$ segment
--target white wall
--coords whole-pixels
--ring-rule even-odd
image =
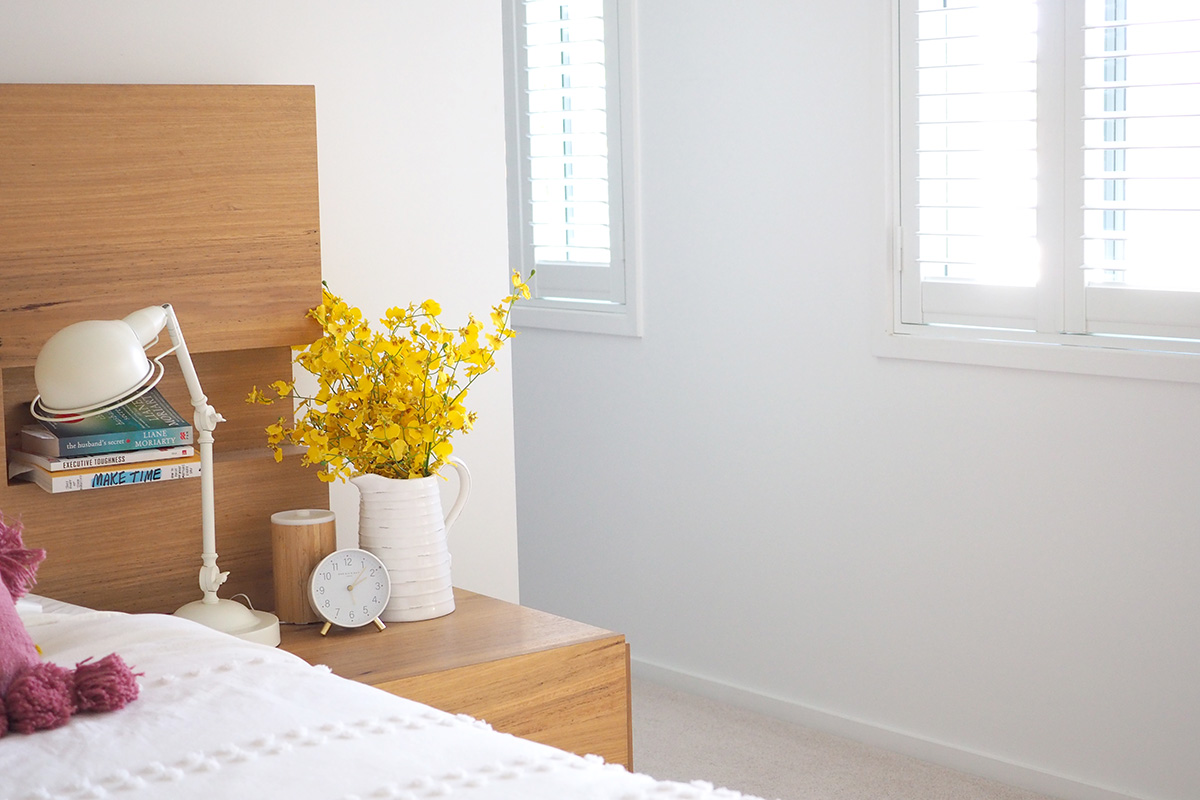
[[[0,0],[0,82],[312,84],[316,86],[323,271],[332,288],[376,320],[387,307],[434,297],[442,303],[447,319],[461,325],[469,311],[482,316],[506,293],[506,235],[500,5],[489,0],[388,1],[340,0],[107,0]],[[476,384],[470,405],[480,416],[474,432],[456,441],[456,453],[469,464],[475,482],[471,499],[450,535],[456,584],[515,601],[517,592],[510,355],[504,353],[498,371]],[[341,544],[354,543],[358,495],[351,485],[337,484],[332,491]]]
[[[628,634],[637,667],[653,675],[1063,796],[1184,800],[1200,793],[1200,588],[1200,494],[1197,490],[1200,386],[882,359],[872,355],[872,335],[883,327],[876,286],[886,273],[888,0],[728,3],[715,0],[640,0],[639,35],[645,336],[635,339],[528,330],[514,343],[522,600]]]

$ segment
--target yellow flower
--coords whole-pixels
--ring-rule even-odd
[[[526,283],[522,281],[519,273],[514,272],[512,276],[512,283],[516,294],[526,299],[530,299],[531,295],[530,291]]]
[[[272,399],[266,396],[255,386],[253,386],[246,399],[246,403],[268,405],[272,403]]]
[[[513,274],[514,293],[491,308],[489,332],[473,315],[458,329],[440,322],[441,306],[433,300],[389,308],[381,321],[383,332],[373,332],[360,311],[323,287],[321,305],[308,312],[322,327],[322,337],[294,351],[294,362],[316,376],[317,390],[311,397],[298,394],[293,382],[278,379],[269,386],[280,397],[295,400],[296,419],[282,418],[266,428],[267,444],[277,462],[283,459],[282,443],[304,446],[301,463],[319,467],[318,478],[327,482],[365,472],[400,478],[434,475],[453,451],[451,434],[470,430],[476,416],[462,406],[472,382],[495,366],[494,353],[516,333],[508,325],[514,301],[531,294],[519,274]],[[246,399],[250,403],[271,404],[274,400],[253,386]]]

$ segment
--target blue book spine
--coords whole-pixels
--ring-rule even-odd
[[[60,456],[82,455],[126,450],[178,446],[192,443],[192,426],[115,433],[84,435],[59,439]]]
[[[181,446],[193,444],[193,426],[187,425],[131,431],[85,434],[70,436],[56,436],[28,429],[22,431],[22,450],[53,457],[66,457],[140,449]]]
[[[192,425],[177,412],[155,387],[145,394],[119,407],[88,417],[72,417],[68,415],[53,419],[44,419],[37,425],[25,427],[22,431],[20,449],[26,452],[51,457],[66,457],[163,447],[173,447],[195,444]]]
[[[81,418],[68,415],[55,419],[43,419],[40,424],[45,435],[34,429],[25,451],[55,457],[75,456],[156,447],[170,447],[194,444],[192,426],[170,404],[155,387],[145,394],[119,407],[88,417]],[[23,446],[27,438],[23,436]]]

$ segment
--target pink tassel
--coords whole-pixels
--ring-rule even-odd
[[[35,582],[37,568],[46,555],[45,549],[25,549],[22,540],[23,527],[19,521],[10,525],[0,513],[0,578],[7,587],[14,601],[24,596],[33,586]]]
[[[45,662],[28,668],[19,673],[10,684],[5,701],[7,706],[7,717],[12,730],[27,734],[35,731],[56,728],[66,723],[76,710],[74,699],[74,684],[72,671],[49,662]]]
[[[137,698],[139,689],[135,679],[135,675],[118,654],[111,654],[93,663],[90,659],[76,665],[75,680],[75,698],[80,711],[104,712],[118,710]]]

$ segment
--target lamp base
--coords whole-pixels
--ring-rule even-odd
[[[219,599],[214,603],[207,603],[202,600],[193,601],[176,610],[175,615],[192,620],[211,628],[230,634],[239,638],[274,647],[280,644],[280,631],[278,617],[265,611],[252,610],[234,600]]]

